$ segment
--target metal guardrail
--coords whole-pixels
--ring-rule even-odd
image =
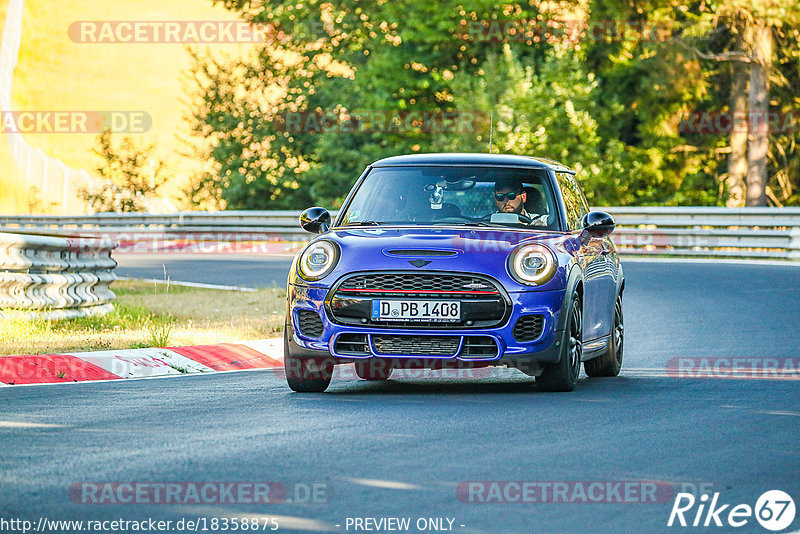
[[[209,238],[216,237],[233,240],[271,239],[276,240],[308,240],[310,236],[300,228],[298,218],[301,212],[289,210],[267,211],[182,212],[171,214],[127,213],[103,213],[81,216],[60,216],[52,215],[30,216],[0,216],[0,231],[27,232],[45,232],[52,235],[122,236],[123,240],[132,239],[134,235],[159,235],[181,237],[196,237],[207,233]],[[332,216],[336,216],[337,211],[332,211]]]
[[[0,317],[23,317],[64,318],[102,314],[113,310],[111,302],[115,297],[109,286],[115,278],[113,270],[117,264],[110,256],[115,244],[107,240],[80,238],[81,239],[0,233]]]
[[[605,208],[614,215],[618,228],[612,235],[621,253],[633,255],[658,255],[696,257],[756,258],[800,261],[800,208],[774,208],[658,207],[622,208]]]
[[[800,208],[630,207],[601,208],[613,214],[619,226],[612,237],[623,255],[654,255],[701,257],[762,258],[800,261]],[[299,211],[224,211],[220,212],[184,212],[168,215],[133,213],[106,213],[89,216],[0,216],[0,231],[27,232],[45,232],[55,234],[77,234],[102,237],[120,241],[120,251],[132,251],[132,244],[151,243],[140,247],[139,252],[187,251],[180,243],[265,242],[304,242],[311,236],[301,230],[298,223]],[[292,247],[261,249],[255,247],[246,250],[271,252],[294,249]]]

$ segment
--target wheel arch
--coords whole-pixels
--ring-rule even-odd
[[[563,331],[565,327],[567,316],[566,310],[568,310],[571,304],[572,294],[577,291],[581,300],[581,304],[583,304],[584,293],[583,274],[579,266],[575,264],[570,271],[568,276],[563,300],[561,310],[557,324],[557,331]]]

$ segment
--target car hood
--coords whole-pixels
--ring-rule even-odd
[[[571,259],[564,246],[564,241],[570,238],[569,234],[553,232],[496,228],[433,227],[361,227],[335,229],[318,236],[314,241],[324,239],[337,243],[341,251],[340,260],[333,272],[319,282],[311,285],[330,285],[343,276],[354,272],[384,270],[464,272],[477,272],[497,278],[508,290],[531,290],[532,286],[521,285],[508,274],[506,264],[510,252],[523,242],[534,242],[547,245],[556,255],[559,262],[559,269],[553,280],[535,289],[543,290],[564,288],[566,280],[565,268]]]

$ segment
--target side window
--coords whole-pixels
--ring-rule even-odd
[[[566,173],[556,173],[559,185],[565,205],[568,225],[570,230],[575,230],[580,229],[580,222],[582,217],[588,210],[587,203],[575,180],[573,175]]]
[[[581,209],[583,213],[582,216],[589,212],[590,208],[587,200],[581,188],[576,179],[575,175],[571,175],[572,181],[577,194],[580,201]]]

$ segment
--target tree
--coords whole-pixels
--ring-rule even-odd
[[[101,179],[99,189],[85,187],[79,194],[93,212],[124,212],[145,211],[147,201],[156,197],[160,189],[166,181],[165,163],[152,157],[154,146],[150,145],[143,148],[136,147],[131,137],[125,137],[117,148],[113,145],[111,131],[106,128],[98,137],[99,147],[93,151],[103,162],[95,169]]]
[[[725,178],[728,191],[728,198],[726,203],[727,207],[740,207],[745,205],[746,191],[748,131],[746,121],[739,121],[737,117],[747,116],[748,106],[748,83],[747,64],[742,61],[731,61],[730,114],[732,118],[732,127],[730,135],[730,153],[728,157],[728,171]],[[742,40],[743,24],[738,20],[734,19],[732,26],[733,32],[736,34],[733,47],[734,52],[741,53],[743,44]]]
[[[386,156],[417,151],[485,150],[488,129],[472,132],[376,131],[287,131],[280,128],[282,117],[295,112],[347,114],[376,111],[395,118],[411,112],[474,111],[474,107],[459,108],[454,99],[454,87],[465,77],[479,76],[488,56],[495,55],[496,43],[462,38],[463,24],[468,19],[485,20],[503,10],[503,5],[480,1],[474,11],[431,4],[407,4],[393,2],[366,4],[351,0],[322,4],[262,4],[245,1],[224,1],[227,7],[241,11],[251,21],[273,27],[282,40],[259,51],[258,56],[250,64],[198,64],[195,70],[199,97],[194,116],[197,134],[211,140],[211,154],[217,164],[216,175],[207,177],[221,187],[229,208],[297,207],[304,197],[331,206],[338,205],[363,168],[372,160]],[[278,97],[257,107],[253,101],[279,87]],[[535,16],[539,10],[524,10],[520,16]],[[522,56],[532,55],[536,51],[529,46]]]
[[[351,116],[365,110],[393,114],[435,111],[478,112],[496,117],[494,146],[505,152],[554,157],[577,167],[594,204],[739,205],[745,195],[745,180],[763,183],[766,196],[773,203],[795,201],[800,163],[797,132],[770,133],[766,157],[734,129],[729,136],[679,131],[680,117],[688,112],[737,110],[750,105],[746,94],[754,44],[763,44],[766,37],[752,37],[745,30],[763,17],[775,44],[762,80],[769,85],[757,102],[772,109],[797,109],[797,21],[790,0],[718,0],[687,5],[673,0],[645,0],[630,4],[607,0],[510,3],[476,0],[460,4],[389,2],[366,3],[356,0],[299,3],[220,0],[248,20],[269,27],[275,40],[257,51],[249,61],[229,63],[199,62],[195,70],[198,104],[192,115],[198,136],[206,141],[213,170],[197,182],[202,191],[219,191],[229,208],[294,208],[311,202],[336,207],[366,164],[383,156],[420,151],[485,151],[489,131],[455,132],[290,131],[283,127],[288,113],[305,112]],[[673,28],[668,39],[652,39],[649,34],[588,36],[577,42],[542,35],[492,33],[494,27],[559,20],[588,25],[591,21],[644,22]],[[760,17],[761,2],[780,5],[781,13]],[[747,179],[747,157],[766,166],[751,165],[757,178]],[[481,35],[468,35],[475,26],[489,30]]]
[[[778,110],[770,109],[770,79],[774,78],[782,85],[790,85],[790,81],[773,66],[777,57],[773,47],[774,34],[788,34],[795,39],[788,39],[782,52],[796,61],[798,50],[798,33],[800,22],[800,7],[792,0],[725,0],[710,3],[698,12],[691,26],[707,30],[700,37],[707,37],[709,28],[724,29],[729,38],[723,50],[715,53],[704,52],[693,46],[687,47],[698,57],[706,61],[731,63],[730,106],[732,126],[730,136],[730,152],[726,179],[729,191],[728,206],[740,206],[745,199],[748,206],[766,206],[768,196],[776,203],[781,202],[769,188],[770,176],[770,160],[775,160],[775,152],[786,154],[786,145],[772,145],[776,150],[770,151],[771,138],[779,137],[781,132],[770,132],[768,116]],[[747,117],[742,122],[737,121],[738,116]],[[791,196],[791,186],[784,197]],[[797,80],[796,69],[792,77]],[[778,169],[776,177],[782,173]]]

